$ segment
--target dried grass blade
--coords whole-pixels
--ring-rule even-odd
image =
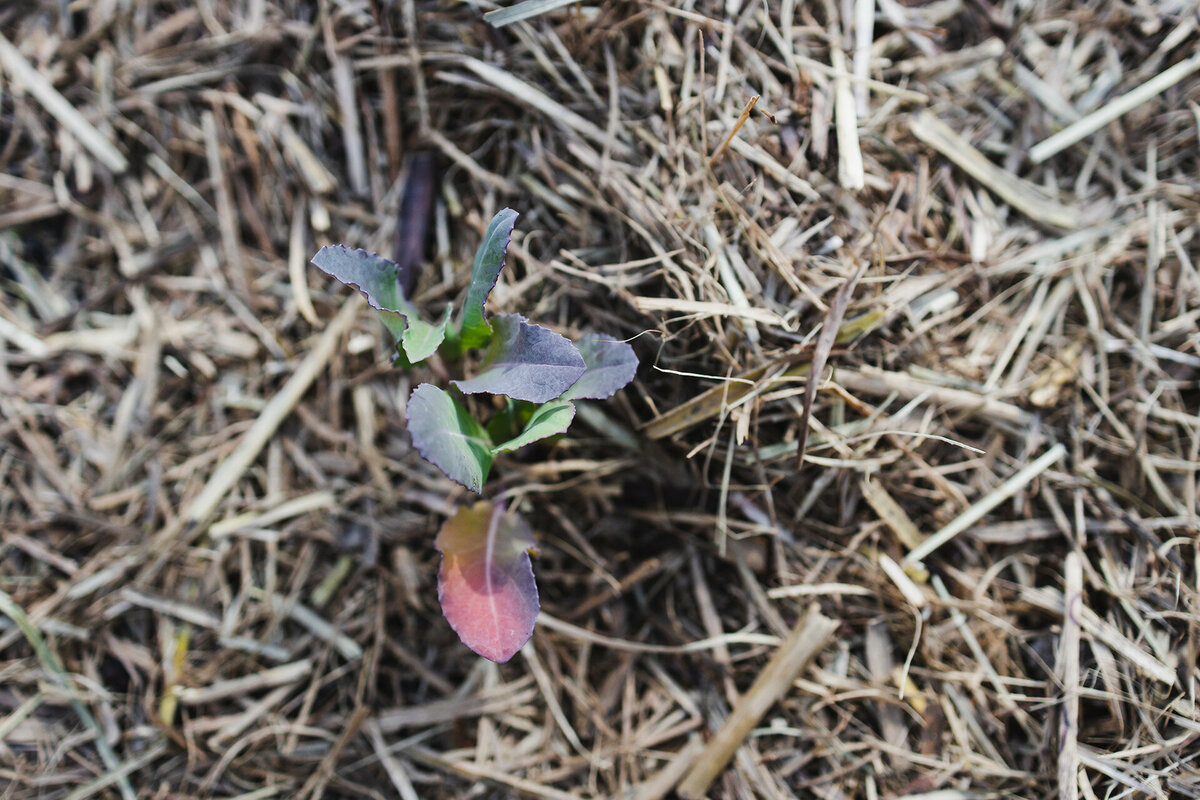
[[[215,198],[223,249],[228,266],[230,279],[242,302],[250,302],[252,298],[247,271],[242,256],[239,232],[239,216],[235,208],[228,180],[225,175],[224,162],[221,149],[221,138],[213,111],[205,111],[201,118],[206,157]]]
[[[741,139],[735,138],[730,141],[730,147],[734,152],[760,167],[766,173],[792,191],[811,201],[821,200],[821,195],[813,188],[811,184],[790,171],[771,155],[760,147]]]
[[[781,372],[768,380],[768,384],[802,376],[808,374],[809,364],[802,364],[785,371],[782,364],[776,363],[750,370],[709,389],[644,424],[641,431],[651,439],[658,439],[673,435],[720,414],[724,410],[734,407],[746,397],[757,390],[759,381],[777,369]]]
[[[754,95],[750,99],[737,120],[733,128],[718,148],[710,158],[708,164],[710,170],[715,163],[727,150],[739,131],[745,124],[749,118],[751,112],[760,98],[760,95]]]
[[[1079,795],[1078,771],[1079,767],[1078,744],[1081,622],[1080,611],[1083,602],[1082,591],[1083,581],[1081,557],[1078,552],[1070,552],[1065,560],[1064,609],[1059,655],[1061,680],[1064,694],[1058,729],[1059,739],[1057,773],[1060,800],[1076,800]]]
[[[366,724],[366,731],[375,753],[396,790],[401,800],[421,800],[404,766],[389,752],[380,727],[375,720],[369,720]]]
[[[148,751],[141,754],[136,758],[123,763],[118,770],[112,771],[98,777],[92,781],[67,795],[64,800],[84,800],[99,793],[122,780],[127,780],[129,775],[137,773],[143,768],[157,760],[169,747],[165,742],[160,742]]]
[[[1024,467],[953,520],[912,550],[904,560],[905,567],[918,564],[926,557],[958,535],[982,519],[986,514],[1025,487],[1039,475],[1062,458],[1066,453],[1066,447],[1059,442],[1033,462]]]
[[[214,702],[225,698],[239,696],[266,688],[271,688],[293,683],[307,676],[313,669],[312,659],[302,659],[295,662],[239,677],[220,681],[204,687],[188,687],[180,690],[178,694],[179,702],[184,705],[199,705]]]
[[[361,704],[344,724],[339,736],[322,759],[317,769],[303,785],[297,796],[306,800],[321,800],[328,784],[333,777],[343,751],[369,717],[370,707]]]
[[[626,800],[660,800],[667,796],[704,750],[704,746],[701,738],[694,735],[682,749],[658,772],[640,784],[630,788],[625,795]]]
[[[1146,675],[1169,686],[1174,686],[1177,681],[1174,664],[1169,665],[1158,659],[1127,636],[1115,625],[1099,616],[1085,606],[1080,606],[1080,622],[1082,630],[1102,643]],[[1065,600],[1061,592],[1051,588],[1022,588],[1021,598],[1051,612],[1064,613]]]
[[[52,116],[103,164],[114,173],[121,174],[130,166],[125,156],[70,103],[21,53],[6,37],[0,34],[0,65],[16,82],[24,87]]]
[[[865,174],[858,132],[858,124],[854,95],[847,76],[844,53],[836,46],[831,51],[832,65],[837,75],[835,79],[835,128],[838,145],[838,178],[842,187],[851,191],[861,190],[865,185]]]
[[[319,320],[311,300],[307,278],[308,253],[307,249],[307,219],[303,203],[297,203],[293,215],[289,238],[288,265],[289,281],[292,297],[300,314],[312,325],[319,325]]]
[[[526,0],[505,8],[497,9],[484,14],[483,19],[494,27],[499,28],[544,14],[574,3],[580,0]]]
[[[629,148],[622,143],[611,140],[606,131],[554,100],[539,89],[501,69],[474,58],[465,58],[462,63],[468,69],[479,77],[510,97],[543,113],[551,120],[562,124],[601,146],[610,146],[613,151],[623,156],[629,155]]]
[[[942,406],[948,410],[972,412],[991,421],[1026,429],[1034,424],[1036,418],[1033,414],[1011,404],[967,390],[947,387],[917,379],[902,373],[879,371],[868,367],[860,371],[841,371],[838,377],[839,383],[848,390],[874,395],[885,396],[894,392],[902,399],[910,401],[920,397],[931,404]]]
[[[4,740],[25,720],[32,716],[37,709],[47,700],[46,693],[40,692],[25,700],[6,717],[0,721],[0,752],[3,752]]]
[[[647,312],[660,311],[676,312],[685,315],[695,315],[699,317],[721,316],[734,317],[784,328],[788,327],[782,317],[767,309],[748,306],[744,307],[729,303],[702,301],[694,301],[665,297],[648,297],[638,296],[633,298],[635,306],[639,311]]]
[[[921,111],[911,119],[910,128],[916,137],[948,158],[968,174],[1014,208],[1032,220],[1064,229],[1078,228],[1080,215],[1078,211],[1045,198],[1039,189],[995,165],[965,139],[939,119],[927,111]]]
[[[331,357],[342,336],[348,331],[364,303],[356,293],[343,307],[321,336],[316,345],[280,390],[269,402],[233,452],[212,475],[202,491],[186,509],[183,518],[192,528],[193,533],[209,518],[225,495],[255,459]]]
[[[824,616],[814,604],[793,629],[707,746],[695,765],[684,778],[677,790],[679,796],[685,800],[698,800],[706,795],[708,788],[734,756],[753,728],[779,699],[785,695],[799,675],[824,648],[839,625],[837,621]]]
[[[347,167],[353,192],[359,196],[366,196],[370,188],[367,170],[367,163],[361,130],[353,71],[350,61],[330,51],[335,90],[342,119],[343,142],[346,154]]]
[[[780,641],[779,637],[753,633],[731,633],[716,637],[693,641],[687,644],[677,646],[646,644],[616,638],[599,634],[549,615],[543,610],[538,617],[538,625],[550,629],[575,640],[605,647],[620,651],[649,654],[681,654],[705,651],[732,644],[778,645]]]
[[[467,760],[454,760],[424,747],[412,747],[404,752],[414,760],[432,768],[473,780],[485,781],[506,787],[521,795],[548,800],[579,800],[579,795],[563,791],[532,780],[511,775],[508,770]]]
[[[1070,125],[1031,148],[1029,152],[1030,160],[1035,164],[1039,164],[1118,118],[1142,103],[1165,91],[1200,68],[1200,52],[1174,65],[1141,85]]]
[[[866,476],[859,482],[863,497],[880,518],[896,536],[905,547],[911,549],[920,545],[924,537],[908,514],[880,482]]]
[[[804,461],[804,454],[812,408],[815,402],[819,382],[827,360],[837,340],[842,321],[858,282],[865,273],[869,262],[863,261],[848,280],[839,288],[830,304],[814,349],[804,396],[797,438],[797,470],[801,469]]]
[[[449,722],[457,722],[482,715],[508,712],[525,705],[538,696],[539,690],[530,686],[526,679],[516,683],[505,684],[471,696],[456,697],[381,711],[376,718],[376,724],[383,733],[392,733],[407,728],[427,727]]]
[[[104,732],[82,701],[58,660],[26,613],[7,592],[0,590],[0,613],[12,620],[33,649],[44,670],[59,687],[66,691],[73,709],[80,720],[93,734],[93,743],[107,769],[116,774],[115,781],[124,800],[135,800],[137,796],[118,758],[108,743]]]

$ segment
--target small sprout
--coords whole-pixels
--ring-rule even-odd
[[[482,493],[495,456],[566,432],[575,415],[573,400],[609,398],[633,379],[639,362],[628,344],[590,333],[578,344],[517,314],[501,314],[487,320],[485,305],[503,267],[517,213],[505,208],[493,218],[478,249],[458,326],[451,325],[451,309],[448,305],[436,323],[425,322],[401,285],[415,285],[415,276],[390,260],[365,251],[338,246],[321,248],[312,262],[332,277],[362,292],[397,341],[400,365],[413,366],[437,353],[448,363],[461,365],[466,350],[487,348],[475,375],[450,382],[461,395],[487,393],[510,398],[485,426],[475,419],[461,401],[443,389],[425,382],[412,391],[407,407],[408,429],[416,451],[451,479],[474,493]],[[529,554],[535,538],[521,516],[485,501],[461,508],[443,527],[435,543],[444,556],[439,578],[439,600],[446,618],[468,648],[496,662],[506,662],[531,636],[539,605]]]

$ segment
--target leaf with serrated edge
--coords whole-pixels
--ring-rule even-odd
[[[444,524],[434,543],[443,556],[438,581],[438,595],[444,616],[463,642],[476,653],[497,663],[507,662],[531,638],[539,608],[538,594],[529,555],[536,542],[527,523],[515,512],[506,513],[502,506],[481,500],[470,507],[462,507]]]
[[[393,261],[364,250],[335,245],[323,247],[312,259],[312,263],[335,279],[358,290],[367,300],[369,305],[376,310],[410,362],[414,364],[424,360],[434,353],[444,340],[450,316],[449,307],[440,323],[430,324],[421,320],[416,306],[404,297],[399,284],[400,266]]]
[[[514,438],[492,448],[493,453],[512,451],[544,438],[564,433],[569,427],[575,415],[575,408],[572,403],[561,400],[553,400],[538,407],[520,434]]]
[[[413,390],[407,405],[408,429],[414,445],[420,454],[452,480],[477,493],[481,490],[492,463],[491,444],[486,432],[459,403],[443,390],[431,384],[421,384]]]
[[[460,339],[462,348],[477,348],[487,345],[493,331],[484,314],[485,303],[496,282],[505,262],[506,253],[518,213],[510,208],[505,208],[496,214],[490,223],[476,254],[471,280],[468,289],[460,326]]]
[[[472,379],[453,382],[459,390],[468,394],[483,392],[506,395],[515,399],[538,403],[543,403],[559,396],[576,382],[586,369],[584,360],[572,343],[564,337],[543,327],[529,323],[519,314],[506,314],[493,317],[494,334],[480,373]]]
[[[581,338],[577,345],[587,369],[579,380],[560,397],[565,400],[584,399],[607,399],[629,383],[635,377],[638,366],[638,360],[631,346],[627,343],[596,334],[588,334]]]

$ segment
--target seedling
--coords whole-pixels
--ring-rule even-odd
[[[575,414],[574,400],[609,398],[633,379],[639,362],[629,344],[591,333],[576,343],[517,314],[486,315],[486,303],[503,267],[517,213],[506,208],[493,217],[477,252],[462,311],[455,322],[450,304],[431,322],[403,291],[416,282],[395,262],[366,251],[337,246],[323,247],[311,261],[324,272],[361,292],[397,341],[397,363],[411,367],[437,353],[449,364],[463,366],[468,350],[486,350],[474,375],[451,381],[450,391],[425,382],[414,388],[407,405],[408,429],[416,450],[454,482],[481,494],[496,456],[566,432]],[[483,500],[458,510],[444,525],[435,542],[443,557],[438,581],[439,599],[445,617],[464,643],[480,655],[503,664],[531,637],[539,606],[530,558],[535,542],[529,526],[516,512]],[[484,424],[474,418],[461,397],[479,393],[506,396],[505,406]]]

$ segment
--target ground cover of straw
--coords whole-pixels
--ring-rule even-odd
[[[578,798],[1199,797],[1200,320],[1200,30],[1189,2],[686,2],[588,0],[497,29],[483,19],[488,2],[20,0],[0,8],[0,798]],[[414,454],[404,429],[404,402],[416,382],[447,378],[440,364],[408,375],[391,367],[387,332],[355,297],[305,264],[320,245],[339,242],[392,254],[399,234],[425,244],[421,299],[435,309],[462,291],[483,226],[505,205],[522,212],[494,304],[575,335],[597,329],[631,340],[643,363],[635,384],[583,413],[566,440],[499,460],[495,489],[536,528],[543,616],[529,646],[505,666],[480,660],[460,644],[437,609],[435,531],[467,494]],[[402,200],[429,195],[427,230]]]

